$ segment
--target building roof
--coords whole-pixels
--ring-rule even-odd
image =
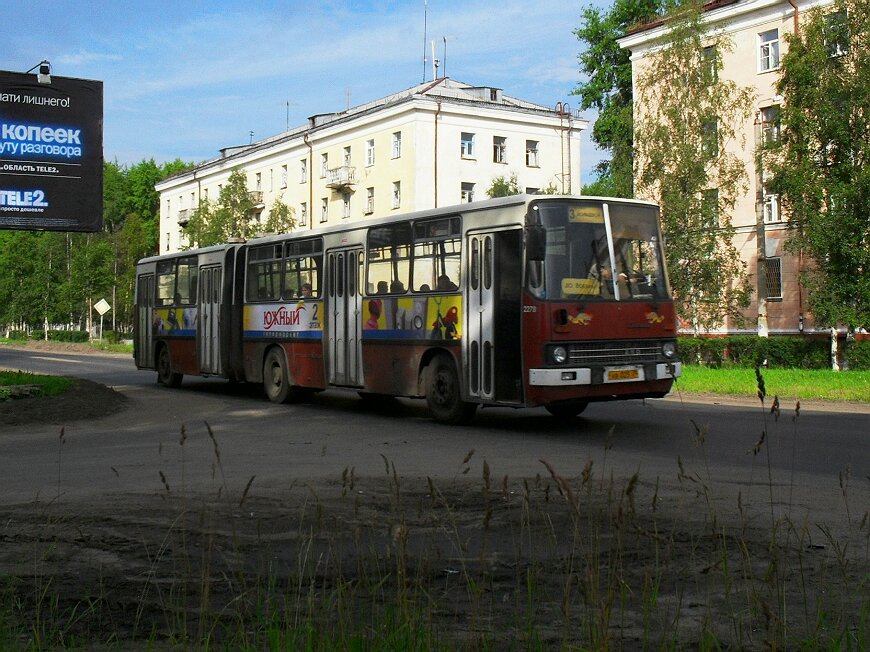
[[[564,110],[561,106],[549,107],[502,94],[502,89],[486,86],[475,86],[448,78],[441,78],[419,84],[393,94],[338,112],[311,115],[307,123],[247,145],[230,146],[220,149],[220,156],[197,164],[194,168],[167,178],[157,184],[159,186],[169,180],[191,174],[195,170],[199,170],[223,163],[229,159],[248,154],[258,150],[267,149],[277,144],[299,138],[306,134],[416,99],[447,102],[480,106],[482,104],[515,112],[543,115],[558,115]]]

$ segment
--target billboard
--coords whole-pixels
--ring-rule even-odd
[[[40,82],[35,74],[0,71],[0,228],[30,230],[97,231],[102,228],[103,196],[103,83],[98,81],[50,76],[50,83]]]

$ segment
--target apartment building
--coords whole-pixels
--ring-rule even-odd
[[[744,313],[749,327],[728,320],[721,330],[728,333],[793,334],[815,330],[811,315],[805,313],[805,295],[799,283],[798,275],[804,261],[784,249],[788,234],[788,216],[781,210],[779,198],[765,186],[764,172],[756,166],[756,151],[759,144],[779,138],[778,112],[782,99],[776,91],[780,62],[788,47],[783,36],[800,28],[801,15],[814,8],[831,4],[832,0],[715,0],[705,5],[703,18],[711,34],[722,35],[731,42],[731,50],[721,52],[722,68],[717,75],[755,92],[754,112],[743,124],[737,125],[736,132],[745,135],[745,143],[731,143],[728,148],[745,162],[749,182],[747,190],[738,200],[732,215],[732,221],[737,231],[734,243],[752,276],[755,287],[752,306]],[[620,40],[620,45],[631,52],[633,77],[636,85],[645,58],[652,55],[667,29],[667,23],[658,21],[637,29]],[[758,282],[762,273],[765,282]]]
[[[177,251],[188,245],[183,228],[201,201],[215,201],[232,171],[243,170],[258,219],[265,219],[273,202],[279,200],[293,209],[299,230],[483,199],[494,178],[516,176],[520,189],[529,193],[551,188],[562,194],[580,193],[580,134],[589,125],[562,106],[546,107],[505,95],[500,88],[469,85],[443,77],[347,110],[312,116],[305,125],[249,145],[222,149],[221,155],[156,185],[160,198],[160,254]]]

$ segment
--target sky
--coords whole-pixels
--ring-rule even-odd
[[[562,101],[576,111],[579,99],[570,93],[581,79],[577,57],[581,46],[574,33],[585,5],[607,0],[391,0],[323,0],[308,2],[293,0],[50,0],[0,0],[4,26],[0,50],[0,70],[24,72],[45,59],[51,62],[52,74],[104,81],[104,158],[128,166],[144,160],[198,162],[216,157],[220,148],[261,140],[306,123],[310,115],[344,110],[432,79],[432,40],[441,66],[438,74],[471,84],[500,87],[508,95],[552,107]],[[593,180],[593,166],[603,157],[589,139],[594,113],[584,112],[591,125],[581,138],[583,183]],[[427,66],[423,65],[425,17]]]

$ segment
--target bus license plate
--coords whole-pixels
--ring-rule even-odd
[[[607,369],[605,373],[605,382],[609,383],[618,382],[634,381],[643,380],[642,371],[641,369],[634,367],[629,368],[617,368]]]

